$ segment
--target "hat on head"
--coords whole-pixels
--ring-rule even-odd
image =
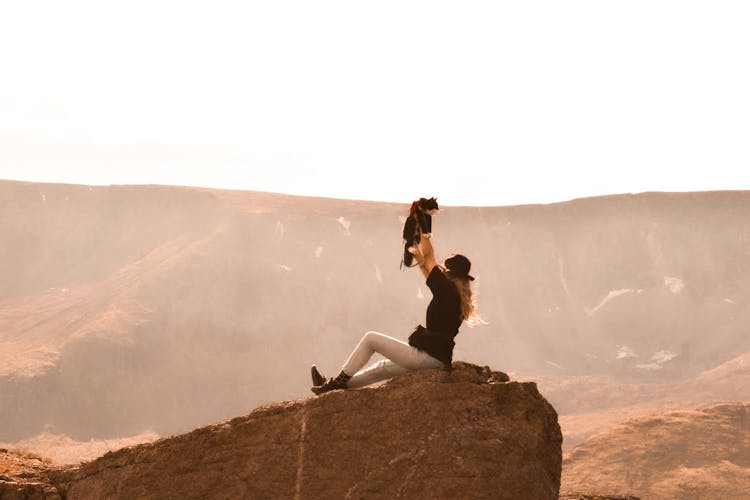
[[[468,258],[460,254],[455,254],[445,260],[445,264],[448,270],[453,274],[461,278],[469,280],[474,280],[475,278],[469,275],[469,272],[471,267],[471,263]]]

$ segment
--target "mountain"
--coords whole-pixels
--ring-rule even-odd
[[[168,435],[243,413],[263,403],[308,395],[308,368],[312,362],[335,374],[363,333],[373,329],[404,339],[423,318],[430,294],[419,271],[399,269],[402,250],[401,225],[409,205],[288,196],[265,193],[162,186],[83,186],[2,181],[0,185],[0,337],[0,441],[14,442],[47,433],[66,436],[76,442],[142,435]],[[631,386],[686,383],[747,351],[750,311],[746,306],[750,281],[750,192],[709,192],[705,193],[649,193],[582,199],[559,204],[506,207],[444,207],[433,222],[438,258],[458,251],[471,257],[485,326],[461,329],[454,358],[500,367],[525,379],[572,380],[585,387],[577,403],[542,381],[540,386],[565,416],[608,408],[606,387],[609,382]],[[603,380],[597,397],[581,380]],[[729,383],[723,394],[733,395]]]
[[[699,409],[658,413],[629,420],[589,439],[575,448],[564,460],[563,490],[592,491],[611,494],[634,493],[645,498],[674,499],[712,498],[731,499],[746,499],[750,490],[750,403],[728,403]]]

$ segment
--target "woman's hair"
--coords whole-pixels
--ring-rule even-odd
[[[477,326],[486,323],[479,314],[477,305],[476,296],[473,292],[470,280],[453,275],[450,270],[446,270],[445,274],[454,284],[458,290],[461,301],[460,310],[461,308],[461,319],[466,322],[469,327]]]

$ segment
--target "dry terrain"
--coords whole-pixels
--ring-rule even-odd
[[[747,499],[750,491],[750,402],[718,405],[700,409],[665,412],[631,419],[589,439],[574,449],[564,460],[563,489],[575,491],[593,491],[611,494],[623,494],[635,492],[643,498],[674,499]]]
[[[309,365],[315,361],[327,374],[334,374],[365,330],[377,330],[403,339],[423,317],[430,293],[417,269],[401,270],[401,223],[409,205],[287,196],[265,193],[159,186],[81,186],[0,181],[0,414],[2,447],[23,447],[67,464],[113,448],[182,432],[248,412],[261,404],[308,396]],[[693,409],[723,402],[750,401],[750,307],[750,191],[694,193],[643,193],[574,200],[564,203],[507,207],[444,207],[433,222],[438,258],[459,251],[471,257],[485,326],[461,329],[454,358],[499,368],[520,380],[534,380],[560,416],[565,452],[626,420],[653,413]]]

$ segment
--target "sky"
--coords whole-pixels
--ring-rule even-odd
[[[345,1],[201,2],[84,2],[74,0],[63,2],[0,2],[0,179],[89,184],[176,184],[361,199],[407,202],[421,196],[435,196],[446,205],[502,205],[555,202],[579,197],[632,192],[750,189],[750,3],[743,1],[690,1],[374,2]]]

